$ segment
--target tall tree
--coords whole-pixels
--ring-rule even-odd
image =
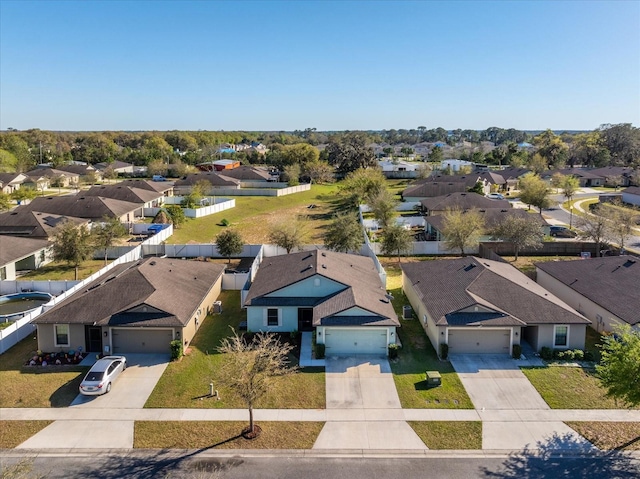
[[[623,123],[614,125],[609,124],[601,125],[599,131],[607,148],[610,153],[613,165],[626,166],[640,166],[640,128],[636,127],[629,123]]]
[[[117,217],[106,217],[97,225],[92,228],[92,233],[94,237],[94,243],[96,248],[104,249],[104,261],[106,267],[108,258],[107,256],[108,249],[114,245],[116,240],[127,235],[127,230]]]
[[[364,234],[360,224],[355,214],[351,213],[343,213],[337,215],[329,225],[324,236],[324,243],[327,248],[335,251],[347,253],[351,251],[355,251],[360,249],[363,243]]]
[[[551,203],[549,197],[551,190],[545,181],[540,178],[539,176],[532,173],[528,173],[520,179],[520,200],[528,205],[536,207],[539,209],[539,213],[542,214],[542,209],[549,207]]]
[[[11,195],[7,194],[0,190],[0,212],[6,211],[10,210],[12,206]]]
[[[609,221],[608,225],[611,239],[617,243],[621,250],[623,250],[628,239],[633,235],[636,218],[638,216],[638,212],[619,205],[609,205],[603,204],[600,210],[601,212]]]
[[[533,141],[538,148],[538,152],[546,161],[547,165],[553,168],[558,168],[566,164],[568,156],[568,148],[561,138],[548,129],[547,130],[534,138]]]
[[[389,255],[396,254],[399,262],[400,262],[400,255],[409,251],[413,240],[413,236],[411,232],[405,229],[403,225],[393,222],[384,229],[382,235],[382,251],[384,255]]]
[[[171,222],[175,228],[180,228],[181,225],[186,221],[186,217],[184,211],[181,206],[177,205],[168,205],[165,209],[171,220]]]
[[[305,163],[303,169],[303,174],[309,177],[311,183],[330,183],[334,181],[334,168],[325,161],[318,160],[318,161]]]
[[[606,214],[600,205],[597,205],[593,208],[592,213],[587,213],[584,215],[577,218],[578,227],[581,231],[580,236],[587,239],[590,239],[596,243],[596,250],[597,256],[602,256],[602,246],[611,239],[611,233],[609,225],[609,221],[605,216]]]
[[[537,222],[527,218],[510,215],[506,217],[492,229],[491,234],[494,238],[513,244],[515,260],[518,260],[519,251],[523,248],[529,247],[536,249],[542,246],[544,236],[541,226]]]
[[[228,258],[228,263],[230,263],[231,256],[240,254],[243,250],[244,246],[244,242],[240,234],[236,230],[228,229],[230,230],[225,230],[216,236],[215,241],[218,251],[221,255]]]
[[[600,363],[595,367],[602,384],[606,389],[608,396],[621,400],[631,406],[640,405],[640,332],[632,329],[628,324],[618,328],[614,335],[604,336],[602,346]]]
[[[445,243],[450,250],[459,249],[462,257],[465,255],[465,248],[478,242],[479,237],[483,232],[485,227],[484,223],[484,219],[480,213],[474,209],[464,211],[458,208],[448,210],[444,213],[443,222],[442,233],[445,239]]]
[[[349,173],[339,188],[341,195],[345,197],[347,205],[356,208],[363,202],[368,202],[373,198],[377,197],[382,191],[386,189],[386,179],[379,168],[374,168],[364,169],[362,168]]]
[[[303,245],[304,230],[302,222],[298,220],[293,221],[288,221],[277,224],[272,228],[269,234],[269,240],[274,244],[286,250],[287,254],[296,249],[300,250]]]
[[[438,146],[434,146],[431,150],[428,155],[428,160],[431,162],[437,163],[441,162],[444,158],[444,156],[442,150],[443,149]]]
[[[385,189],[378,192],[375,196],[370,199],[368,204],[377,222],[379,227],[385,229],[393,220],[397,214],[396,207],[398,202],[388,190]]]
[[[256,438],[261,432],[260,428],[254,424],[253,410],[259,400],[269,392],[275,380],[294,372],[296,368],[289,365],[289,354],[294,347],[287,343],[281,343],[277,336],[262,332],[257,333],[250,342],[246,341],[234,331],[232,336],[221,341],[218,351],[226,356],[225,360],[221,363],[220,373],[224,383],[230,388],[243,400],[249,411],[249,426],[242,431],[243,436],[249,439]]]
[[[57,227],[54,235],[53,246],[53,257],[55,261],[60,261],[65,262],[74,267],[75,271],[75,280],[78,280],[78,270],[81,263],[89,258],[94,249],[91,233],[85,225],[78,226],[70,221],[66,221]]]
[[[337,167],[339,172],[346,173],[357,170],[359,168],[367,168],[376,165],[375,156],[372,149],[366,146],[366,139],[365,135],[359,132],[351,132],[338,136],[332,137],[326,148],[327,159],[329,163]]]
[[[293,164],[287,165],[284,169],[284,174],[287,180],[289,186],[294,186],[299,185],[300,181],[301,168],[299,164]]]
[[[576,177],[569,175],[563,175],[559,182],[559,187],[561,190],[563,195],[569,203],[570,211],[570,229],[573,225],[573,206],[572,201],[573,197],[579,188],[579,181]]]

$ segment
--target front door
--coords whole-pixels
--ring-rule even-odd
[[[298,308],[298,331],[302,332],[303,331],[313,331],[313,308]]]
[[[94,326],[85,326],[86,346],[86,352],[102,352],[102,328]]]

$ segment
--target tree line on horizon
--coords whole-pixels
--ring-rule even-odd
[[[593,167],[618,166],[640,167],[640,129],[629,123],[614,124],[605,124],[592,131],[558,133],[548,130],[535,134],[521,130],[492,127],[481,131],[465,129],[447,130],[440,128],[427,129],[423,126],[407,130],[321,132],[312,127],[291,132],[201,131],[157,131],[137,132],[111,131],[89,132],[58,132],[35,129],[20,131],[12,129],[0,133],[0,172],[27,171],[44,162],[56,166],[76,161],[92,164],[121,161],[140,166],[148,166],[155,163],[192,165],[224,158],[234,158],[245,164],[266,164],[282,169],[296,165],[305,171],[305,165],[329,165],[344,173],[374,164],[375,157],[370,144],[390,144],[384,151],[392,156],[396,150],[393,146],[400,146],[401,157],[414,154],[413,146],[420,143],[437,143],[422,160],[437,161],[448,158],[459,158],[479,163],[528,167],[535,171],[578,165]],[[255,151],[220,152],[221,144],[248,144],[263,143],[269,150],[263,155]],[[531,143],[532,147],[518,146],[524,142]]]

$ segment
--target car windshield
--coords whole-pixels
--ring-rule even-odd
[[[85,379],[87,381],[101,381],[104,375],[104,371],[90,371],[87,375]]]

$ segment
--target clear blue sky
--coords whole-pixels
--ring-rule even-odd
[[[593,129],[604,123],[640,122],[640,1],[415,1],[411,2],[327,1],[193,1],[30,1],[0,0],[0,128],[70,130],[290,130],[314,127],[320,130],[415,128],[419,126],[482,129],[492,126],[523,129]]]

